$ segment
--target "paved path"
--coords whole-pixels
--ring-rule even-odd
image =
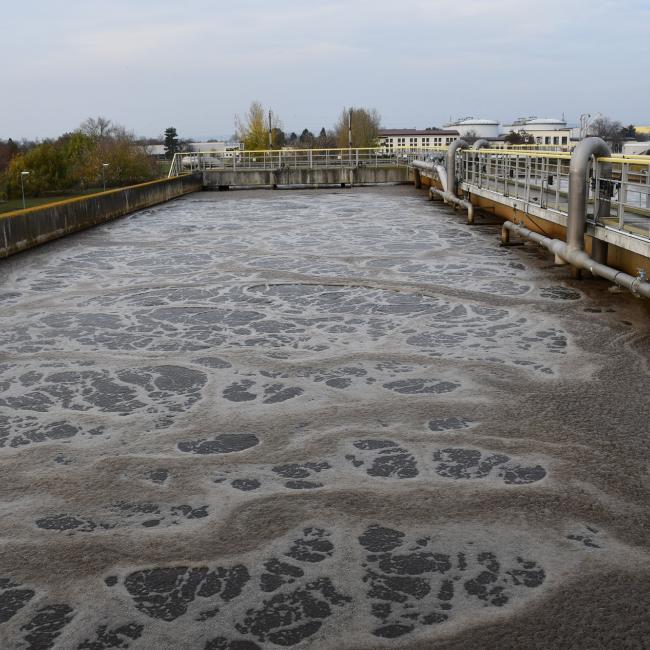
[[[538,248],[498,248],[495,226],[470,227],[411,188],[329,191],[203,193],[167,204],[7,260],[0,265],[0,513],[0,648],[205,648],[211,650],[425,648],[638,648],[650,646],[648,378],[650,329],[648,305],[595,280],[575,283]]]

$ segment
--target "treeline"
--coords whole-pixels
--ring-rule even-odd
[[[283,131],[282,122],[278,115],[265,109],[259,101],[253,101],[245,116],[235,116],[236,137],[247,150],[266,150],[271,146],[275,149],[284,147],[301,148],[343,148],[349,146],[349,127],[351,122],[352,147],[374,147],[377,142],[381,121],[379,113],[374,109],[358,107],[343,108],[337,121],[331,129],[327,129],[323,126],[317,136],[306,127],[299,135],[295,132],[287,133]],[[271,134],[271,143],[269,143],[269,130]]]
[[[0,198],[18,198],[21,193],[21,173],[26,171],[25,191],[31,196],[38,196],[61,192],[73,192],[102,187],[104,181],[107,186],[123,185],[145,181],[158,176],[158,166],[138,143],[134,135],[121,126],[114,124],[106,118],[99,117],[86,120],[77,130],[63,135],[56,139],[49,139],[37,144],[31,143],[20,145],[10,140],[0,143]]]

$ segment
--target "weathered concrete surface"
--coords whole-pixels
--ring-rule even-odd
[[[188,193],[202,189],[202,180],[200,175],[193,174],[169,179],[163,179],[124,188],[117,189],[6,214],[0,216],[0,259],[31,248],[35,246],[114,219],[139,210],[168,201]]]
[[[241,650],[260,648],[643,648],[650,643],[650,578],[648,508],[648,305],[597,282],[573,283],[535,247],[499,249],[496,226],[466,227],[456,215],[408,188],[323,192],[196,194],[2,262],[0,390],[0,648],[197,648]]]
[[[203,172],[203,180],[205,188],[235,187],[309,186],[354,185],[394,184],[407,183],[413,174],[407,166],[383,166],[361,165],[357,167],[348,167],[344,166],[327,168],[316,167],[312,168],[293,167],[289,166],[273,170],[237,169],[211,169]]]

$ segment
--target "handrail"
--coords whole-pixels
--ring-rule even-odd
[[[87,200],[97,198],[97,197],[143,187],[154,184],[169,181],[170,177],[164,177],[125,186],[107,189],[99,192],[95,192],[49,202],[23,209],[9,211],[4,213],[0,213],[0,220],[28,214],[38,212],[44,209]]]

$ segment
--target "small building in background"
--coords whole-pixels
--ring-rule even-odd
[[[635,141],[627,142],[622,144],[622,149],[621,151],[623,155],[650,155],[650,141],[643,141],[639,142]]]
[[[459,138],[459,132],[455,130],[425,129],[426,130],[410,129],[384,129],[379,131],[378,140],[378,145],[384,153],[390,153],[398,149],[416,149],[437,146],[445,146]]]

